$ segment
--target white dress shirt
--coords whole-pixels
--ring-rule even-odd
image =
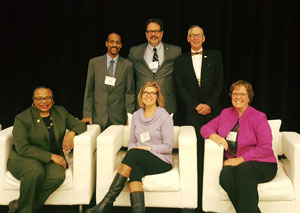
[[[196,77],[198,81],[199,87],[201,86],[201,74],[202,62],[202,58],[203,54],[196,54],[192,56],[192,58],[193,66]],[[203,51],[203,48],[202,47],[199,51],[196,52],[202,51]],[[190,51],[194,53],[197,51],[192,50]]]

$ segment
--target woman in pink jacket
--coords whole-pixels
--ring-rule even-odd
[[[223,168],[220,175],[220,184],[227,193],[237,213],[255,213],[260,212],[258,205],[258,199],[257,185],[271,180],[275,177],[277,170],[277,162],[272,149],[272,136],[270,127],[265,114],[249,106],[253,98],[254,94],[251,84],[243,80],[239,80],[231,85],[229,96],[230,95],[233,107],[224,109],[219,116],[212,120],[201,128],[201,134],[205,139],[209,138],[221,146],[223,146],[225,151],[224,156]]]

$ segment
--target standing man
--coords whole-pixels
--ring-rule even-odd
[[[101,126],[102,131],[112,124],[126,124],[127,120],[127,112],[133,113],[135,106],[135,92],[133,67],[131,62],[119,56],[119,52],[122,47],[122,44],[120,35],[116,33],[111,33],[107,38],[106,44],[107,50],[107,54],[91,59],[89,62],[86,85],[84,98],[83,115],[83,122],[95,123]]]
[[[204,141],[200,134],[200,128],[206,123],[219,114],[221,107],[221,96],[223,88],[223,64],[221,54],[219,51],[213,50],[203,49],[202,45],[205,40],[203,29],[199,25],[194,25],[189,28],[187,39],[191,46],[191,51],[180,56],[174,62],[176,82],[178,92],[181,99],[183,100],[185,108],[185,118],[188,125],[191,125],[195,127],[197,138],[198,172],[198,212],[202,212],[202,189],[203,169],[204,147]]]
[[[163,96],[165,99],[165,106],[166,110],[170,113],[176,113],[176,91],[173,62],[176,57],[181,54],[181,49],[180,47],[168,44],[162,42],[163,32],[164,28],[163,23],[160,19],[154,18],[150,18],[145,24],[145,33],[148,43],[144,43],[137,46],[132,47],[130,50],[128,59],[133,63],[135,75],[136,85],[136,95],[140,88],[145,82],[154,81],[160,85]]]

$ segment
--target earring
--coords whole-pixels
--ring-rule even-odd
[[[35,103],[32,103],[32,107],[35,107]]]

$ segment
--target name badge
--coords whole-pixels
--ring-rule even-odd
[[[150,140],[150,136],[148,131],[145,132],[140,134],[140,138],[142,143],[146,142]]]
[[[233,131],[230,131],[227,136],[226,139],[226,140],[233,141],[235,142],[237,137],[237,132]]]
[[[115,86],[116,78],[108,76],[106,76],[104,84],[105,83],[107,85],[111,86]]]
[[[156,72],[158,70],[159,66],[158,61],[154,61],[156,62],[151,62],[148,64],[150,69],[151,69],[152,72]]]

